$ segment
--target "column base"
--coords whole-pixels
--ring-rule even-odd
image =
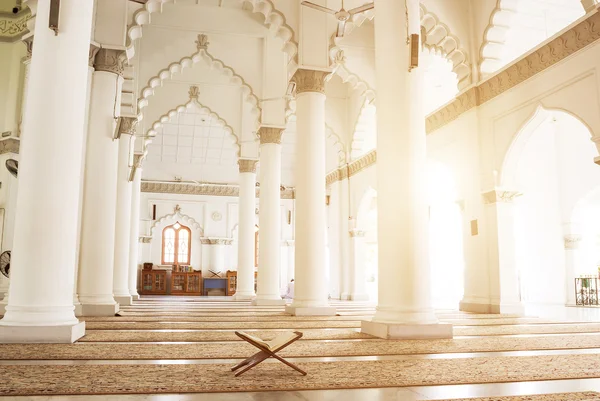
[[[119,310],[119,303],[113,304],[81,304],[81,316],[114,316]]]
[[[254,294],[240,294],[236,292],[237,293],[233,295],[233,300],[237,300],[244,301],[252,300],[256,298],[256,295]]]
[[[131,295],[132,301],[136,301],[140,299],[140,295],[136,293],[137,294],[133,294]]]
[[[295,306],[291,305],[285,307],[285,312],[290,314],[294,316],[336,316],[336,307],[311,307]]]
[[[355,301],[369,301],[369,296],[366,294],[351,294],[349,297],[350,300]]]
[[[50,326],[0,326],[0,343],[73,343],[85,335],[85,323],[83,321],[72,325]]]
[[[434,324],[413,324],[387,323],[368,321],[361,321],[361,332],[367,334],[380,338],[387,339],[453,339],[453,329],[451,324],[440,323]]]
[[[132,305],[132,299],[131,295],[127,295],[129,296],[114,296],[115,301],[120,305],[123,306],[128,306]]]
[[[74,304],[74,313],[76,317],[83,316],[82,311],[82,307],[81,303],[78,303]]]
[[[350,294],[346,293],[342,293],[340,296],[340,300],[350,300]]]
[[[465,312],[477,313],[484,314],[513,314],[523,316],[525,313],[524,305],[521,303],[510,303],[500,304],[472,302],[467,302],[463,300],[459,304],[459,310]]]
[[[252,300],[252,305],[257,306],[282,306],[286,304],[285,300],[283,299],[278,299],[280,300],[274,299],[258,299],[256,298]]]

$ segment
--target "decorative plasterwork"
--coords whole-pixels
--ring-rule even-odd
[[[165,215],[155,220],[150,229],[151,236],[153,236],[155,227],[161,224],[167,220],[173,220],[178,221],[182,224],[192,228],[200,232],[200,236],[204,236],[204,231],[202,227],[194,218],[182,213],[180,209],[175,209],[177,210],[173,213]],[[144,183],[142,183],[142,188],[143,188]],[[145,191],[142,189],[142,192],[147,192]]]
[[[516,197],[522,196],[523,194],[517,191],[514,191],[496,188],[496,189],[486,192],[482,194],[484,204],[508,203],[512,203]]]
[[[326,123],[326,128],[327,138],[330,139],[337,154],[338,158],[337,165],[340,166],[346,163],[346,155],[345,146],[342,141],[339,135]]]
[[[224,196],[239,197],[239,187],[235,185],[201,184],[201,185],[182,183],[174,183],[142,181],[141,186],[141,192],[150,193],[164,193],[190,195]],[[295,199],[294,189],[292,188],[286,188],[280,192],[281,199]],[[259,194],[259,190],[257,187],[255,194],[258,199]]]
[[[219,211],[214,211],[211,215],[211,219],[216,222],[221,221],[223,216],[222,215]]]
[[[222,72],[225,76],[229,77],[231,82],[241,86],[245,101],[249,103],[252,107],[252,112],[256,117],[256,127],[260,125],[261,111],[258,98],[255,94],[253,88],[244,80],[242,76],[236,73],[234,69],[210,54],[207,49],[208,43],[208,39],[206,35],[200,34],[196,42],[197,46],[197,51],[189,57],[185,57],[177,62],[172,63],[166,68],[159,71],[156,75],[149,79],[147,86],[142,89],[138,102],[138,112],[141,113],[142,109],[148,105],[148,98],[154,95],[154,89],[161,86],[165,80],[171,79],[175,74],[180,73],[186,68],[191,68],[195,64],[202,60],[212,69]]]
[[[358,238],[365,237],[366,233],[366,231],[357,229],[352,229],[348,231],[351,238]]]
[[[157,120],[152,123],[151,127],[146,134],[147,137],[155,137],[157,134],[157,130],[165,123],[169,121],[178,114],[184,112],[195,105],[197,107],[204,111],[217,121],[220,126],[235,140],[235,144],[237,147],[237,155],[240,156],[241,149],[239,137],[235,133],[233,128],[222,118],[208,107],[197,101],[197,87],[192,86],[189,91],[190,99],[187,103],[178,106],[164,114]]]
[[[579,249],[580,245],[581,245],[582,237],[578,235],[574,235],[570,234],[572,235],[565,235],[564,238],[564,248],[568,250],[572,250]]]
[[[21,39],[29,31],[27,22],[32,18],[31,12],[27,11],[18,14],[6,13],[0,13],[0,42],[15,42]]]
[[[239,172],[242,173],[256,173],[257,166],[258,160],[250,159],[239,159],[238,162],[239,168]]]
[[[0,154],[10,153],[17,154],[19,153],[20,145],[20,139],[19,139],[12,137],[8,137],[10,138],[0,139]]]
[[[438,17],[434,14],[430,12],[421,4],[420,9],[422,32],[424,31],[423,46],[439,50],[453,65],[453,70],[456,74],[459,82],[459,89],[462,89],[471,84],[471,68],[469,58],[465,49],[460,46],[460,41],[457,36],[452,34],[448,26],[440,22]],[[351,20],[346,23],[345,37],[349,36],[352,31],[363,24],[366,21],[374,19],[375,14],[372,10],[367,12],[355,15]],[[331,39],[330,54],[331,62],[335,65],[340,64],[339,60],[343,60],[345,58],[339,54],[342,50],[340,44],[343,38],[339,38],[334,34]]]
[[[100,71],[113,73],[118,75],[123,76],[125,65],[127,58],[124,50],[110,49],[104,48],[100,48],[96,53],[94,59],[94,67],[96,71]],[[89,51],[92,52],[92,47]]]
[[[205,238],[201,238],[201,242],[202,244],[211,245],[232,245],[233,241],[233,239],[229,238],[211,238],[207,237]]]
[[[326,185],[330,185],[335,182],[343,180],[357,174],[363,170],[367,168],[376,164],[377,156],[376,150],[373,150],[366,154],[362,157],[348,164],[343,166],[338,169],[333,171],[326,176]]]
[[[376,91],[370,87],[368,83],[357,75],[349,70],[343,63],[336,63],[334,69],[334,73],[340,77],[344,83],[348,83],[354,91],[358,91],[360,95],[365,97],[365,100],[369,103],[375,102],[376,96]],[[343,50],[340,52],[343,53]]]
[[[138,121],[137,117],[120,117],[119,120],[120,121],[118,126],[117,137],[119,137],[122,135],[135,135],[137,131]]]
[[[270,127],[260,127],[257,134],[260,140],[260,144],[270,144],[268,143],[277,144],[281,144],[282,135],[285,129],[286,128]]]
[[[281,39],[284,44],[282,49],[288,56],[288,71],[292,71],[296,66],[296,58],[298,50],[298,45],[294,40],[295,34],[292,28],[287,24],[286,19],[283,13],[277,10],[271,0],[241,0],[246,4],[251,4],[253,13],[261,13],[264,17],[264,24],[268,27],[270,31],[275,33],[275,37]],[[127,38],[128,57],[131,59],[135,53],[134,45],[136,40],[142,37],[142,26],[151,22],[150,17],[152,13],[161,12],[165,3],[175,3],[175,0],[148,0],[139,10],[134,13],[132,23],[128,29]]]
[[[139,238],[139,242],[141,243],[145,243],[145,244],[153,242],[152,241],[152,237],[150,236],[140,236]]]
[[[547,41],[525,57],[511,64],[507,67],[479,84],[461,93],[456,99],[427,117],[427,133],[431,133],[454,120],[467,111],[483,104],[570,56],[594,42],[600,38],[600,13],[595,13],[554,39]]]
[[[325,94],[325,87],[326,77],[331,74],[325,71],[315,70],[302,69],[298,69],[292,78],[291,81],[296,83],[296,90],[297,94],[300,94],[308,92],[315,92]]]

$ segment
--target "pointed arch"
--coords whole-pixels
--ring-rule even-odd
[[[152,123],[151,127],[146,134],[147,137],[154,137],[157,133],[156,131],[166,122],[172,119],[176,115],[184,112],[195,105],[200,108],[200,110],[204,111],[212,117],[215,118],[220,125],[230,136],[234,138],[237,149],[237,156],[240,157],[241,151],[240,138],[236,135],[234,130],[224,119],[219,116],[219,114],[213,111],[208,107],[199,102],[194,97],[191,100],[184,104],[178,106],[164,114],[157,120]]]
[[[282,39],[284,43],[282,51],[288,54],[288,64],[291,69],[295,68],[298,49],[298,45],[295,41],[295,31],[288,25],[284,14],[276,8],[271,0],[242,0],[243,2],[252,5],[252,13],[259,13],[263,15],[264,19],[264,24],[268,27],[270,31],[275,33],[275,37]],[[142,37],[142,27],[151,23],[151,14],[156,13],[162,13],[163,6],[169,3],[174,4],[176,0],[148,0],[141,8],[134,13],[132,23],[129,27],[127,33],[127,54],[129,59],[133,58],[135,51],[135,42]]]
[[[260,125],[261,109],[259,105],[259,101],[253,89],[234,69],[218,59],[212,56],[205,48],[198,46],[198,50],[189,57],[185,57],[177,62],[172,63],[166,68],[159,71],[156,75],[149,79],[148,83],[141,91],[138,101],[138,111],[141,115],[141,110],[148,105],[148,99],[154,95],[154,89],[161,86],[165,80],[172,79],[173,75],[180,73],[186,68],[191,68],[195,64],[203,60],[210,67],[221,71],[224,75],[228,76],[233,83],[241,86],[245,99],[252,107],[252,112],[256,117],[256,129]]]
[[[182,213],[179,209],[173,213],[164,215],[157,219],[152,225],[150,229],[150,236],[154,236],[155,229],[161,226],[168,220],[179,221],[188,227],[192,228],[198,232],[200,236],[199,238],[204,236],[204,231],[201,225],[194,218]]]

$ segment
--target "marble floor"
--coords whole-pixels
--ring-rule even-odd
[[[349,401],[360,400],[379,401],[404,400],[408,401],[527,395],[588,391],[600,391],[600,371],[597,378],[589,379],[561,380],[463,385],[369,389],[269,392],[151,395],[120,395],[42,396],[0,397],[1,400],[64,401],[94,400],[123,401],[159,400],[164,401],[297,401]],[[591,349],[560,349],[552,350],[439,354],[370,356],[352,357],[320,357],[290,358],[290,361],[318,361],[429,358],[462,358],[506,356],[578,354],[600,354],[600,347]],[[227,298],[204,298],[201,303],[197,298],[162,298],[148,297],[125,309],[135,313],[141,310],[150,314],[154,311],[165,309],[171,311],[201,308],[205,310],[214,308],[216,312],[231,305],[234,309],[240,303],[227,303]],[[26,364],[55,365],[117,364],[195,364],[224,362],[233,363],[238,361],[230,359],[216,360],[163,360],[45,360],[42,355],[39,360],[0,360],[0,380],[11,380],[2,374],[2,366]],[[600,308],[545,308],[528,304],[526,311],[527,316],[535,316],[563,321],[600,322]],[[342,313],[367,315],[373,313],[374,309],[373,305],[338,301],[334,303]]]

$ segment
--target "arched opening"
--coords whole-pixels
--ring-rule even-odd
[[[430,114],[448,102],[454,99],[459,92],[458,85],[458,78],[453,69],[453,63],[443,55],[440,49],[424,47],[421,53],[424,67],[424,110],[426,115]]]
[[[175,224],[165,227],[162,233],[162,265],[189,265],[191,258],[191,231],[188,227],[181,225],[178,221]]]
[[[439,162],[428,162],[428,202],[430,210],[429,229],[429,252],[431,276],[432,302],[434,307],[440,309],[457,309],[464,292],[464,271],[465,267],[463,241],[463,218],[454,177],[451,170]]]
[[[598,229],[593,226],[600,221],[600,198],[592,192],[600,186],[600,170],[593,160],[599,153],[590,139],[591,135],[586,125],[570,114],[560,111],[553,111],[540,108],[520,132],[508,151],[503,168],[502,187],[520,194],[514,201],[514,218],[515,264],[518,272],[521,300],[525,303],[537,305],[564,305],[574,298],[574,276],[586,272],[597,274],[597,264],[600,258],[596,244]],[[587,256],[574,258],[572,251],[576,244],[578,256]],[[587,251],[582,253],[580,244],[586,244]]]

